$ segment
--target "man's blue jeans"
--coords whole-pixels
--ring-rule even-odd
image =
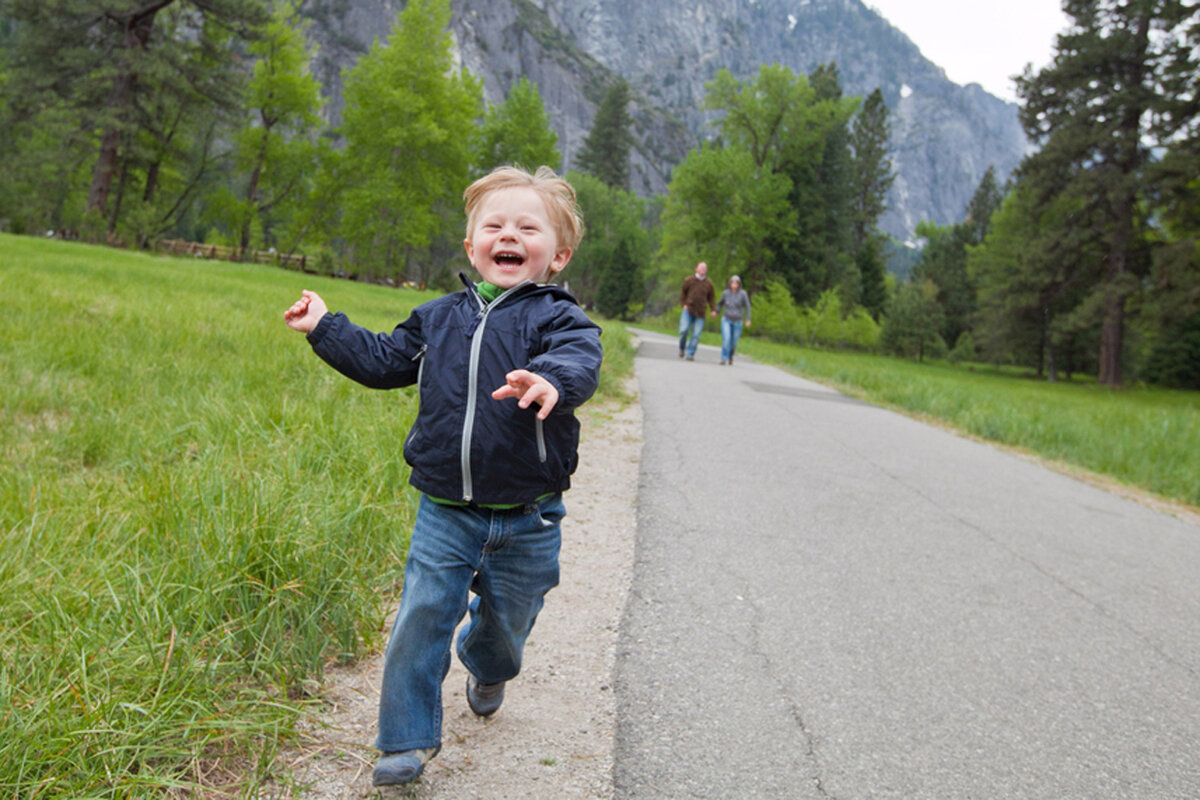
[[[731,360],[736,351],[736,347],[741,335],[743,326],[743,320],[731,320],[723,317],[721,322],[722,342],[722,361],[727,361]]]
[[[441,743],[442,709],[441,687],[450,665],[450,643],[455,628],[468,609],[468,590],[476,593],[469,605],[470,619],[458,636],[457,651],[462,664],[484,685],[509,680],[519,673],[524,645],[547,593],[559,580],[560,523],[565,513],[561,495],[552,495],[537,503],[511,510],[494,510],[439,504],[422,495],[412,536],[399,611],[387,646],[381,691],[377,750],[391,752],[436,746]]]
[[[694,357],[705,321],[703,314],[695,316],[685,307],[681,313],[679,328],[679,348],[681,352],[686,351],[687,356]]]

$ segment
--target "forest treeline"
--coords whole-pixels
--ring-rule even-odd
[[[1200,26],[1194,6],[1182,0],[1065,1],[1071,25],[1058,37],[1053,63],[1017,77],[1022,123],[1035,149],[1006,181],[989,169],[957,224],[918,226],[923,246],[902,278],[886,270],[898,246],[876,227],[892,182],[888,112],[880,90],[862,98],[843,95],[836,64],[822,64],[806,75],[772,64],[741,80],[722,70],[708,83],[705,104],[716,119],[704,141],[674,169],[666,195],[645,199],[629,192],[632,88],[617,78],[607,86],[589,134],[568,175],[578,192],[589,232],[564,277],[581,302],[615,318],[671,312],[680,278],[701,259],[718,281],[739,273],[755,298],[755,332],[785,341],[875,349],[906,356],[1024,365],[1049,379],[1086,373],[1113,387],[1131,379],[1200,389],[1200,131],[1198,127]],[[74,230],[86,239],[148,248],[163,237],[305,255],[310,267],[327,273],[449,287],[453,271],[463,268],[461,190],[471,179],[502,163],[562,166],[561,154],[537,87],[521,77],[498,105],[484,102],[480,78],[454,66],[449,0],[409,0],[390,32],[344,72],[345,109],[337,126],[328,125],[305,21],[294,3],[236,0],[0,0],[0,227],[17,233]]]

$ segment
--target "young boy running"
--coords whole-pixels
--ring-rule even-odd
[[[544,283],[565,268],[583,233],[573,188],[545,166],[534,174],[506,166],[473,183],[466,191],[466,254],[483,281],[476,285],[461,274],[465,289],[423,304],[391,333],[372,333],[327,310],[321,298],[309,290],[283,314],[289,327],[305,333],[314,351],[337,371],[369,387],[385,389],[417,384],[419,411],[402,449],[411,470],[410,483],[422,493],[408,553],[400,607],[386,650],[376,746],[382,753],[373,773],[374,785],[402,784],[415,780],[441,747],[442,683],[449,669],[452,632],[467,611],[471,617],[457,638],[457,654],[468,671],[467,700],[472,712],[485,717],[501,707],[505,686],[520,670],[523,648],[547,592],[558,583],[562,496],[576,467],[579,425],[573,413],[596,389],[601,358],[600,332],[564,289]]]

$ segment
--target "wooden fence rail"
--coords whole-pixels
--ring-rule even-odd
[[[188,255],[210,259],[267,264],[277,264],[281,266],[305,270],[307,266],[306,256],[302,254],[283,254],[273,251],[251,250],[218,245],[204,244],[179,240],[165,239],[158,242],[157,249],[161,252],[176,255]]]

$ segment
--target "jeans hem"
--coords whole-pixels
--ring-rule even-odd
[[[441,738],[435,738],[433,739],[414,740],[411,742],[404,742],[397,746],[389,746],[385,748],[378,740],[375,744],[375,749],[382,753],[390,753],[403,752],[416,749],[423,749],[441,746]]]

